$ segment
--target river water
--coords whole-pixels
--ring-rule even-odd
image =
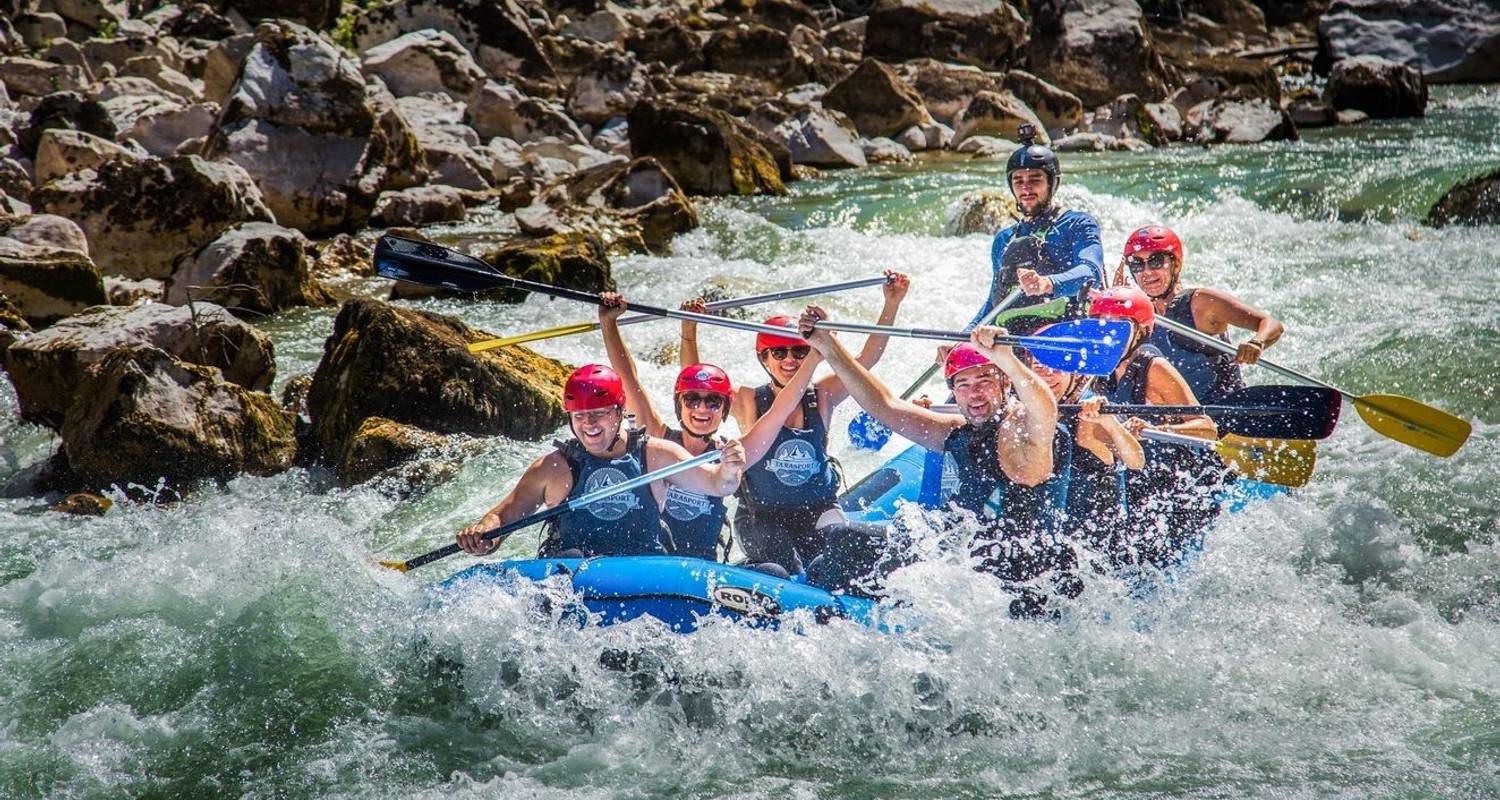
[[[1271,357],[1355,391],[1405,393],[1475,421],[1474,436],[1456,457],[1438,460],[1371,432],[1348,407],[1309,487],[1221,520],[1192,569],[1149,600],[1097,581],[1059,623],[1013,622],[994,583],[943,557],[897,574],[894,591],[922,621],[919,631],[892,637],[843,623],[766,633],[716,623],[694,636],[674,636],[650,624],[574,629],[539,622],[527,599],[485,594],[436,608],[423,587],[471,561],[456,557],[404,576],[373,567],[372,557],[406,557],[441,543],[488,507],[545,444],[492,440],[435,489],[410,495],[388,481],[339,489],[317,471],[236,480],[164,506],[120,502],[102,519],[58,515],[20,488],[57,443],[47,431],[19,422],[7,383],[0,404],[0,797],[567,797],[598,798],[1301,797],[1478,798],[1500,796],[1500,334],[1500,229],[1421,227],[1424,212],[1450,183],[1500,163],[1500,94],[1492,87],[1440,88],[1427,118],[1308,133],[1301,143],[1065,156],[1064,203],[1099,217],[1110,268],[1129,229],[1161,220],[1185,238],[1188,280],[1223,287],[1281,316],[1289,330]],[[703,202],[703,228],[677,239],[673,257],[616,259],[614,272],[625,294],[664,304],[716,285],[733,295],[904,270],[915,278],[901,321],[936,328],[966,323],[988,286],[988,237],[943,234],[955,197],[970,189],[1003,185],[1003,163],[945,160],[803,181],[785,198]],[[590,318],[589,309],[533,297],[523,307],[427,300],[417,304],[502,334]],[[276,339],[280,384],[316,365],[333,311],[289,313],[263,323]],[[657,362],[676,336],[672,322],[626,329],[660,403],[674,370]],[[703,352],[744,382],[758,375],[745,333],[703,331]],[[930,359],[931,344],[894,341],[876,373],[901,387]],[[873,288],[828,299],[834,318],[871,318],[881,303]],[[538,350],[576,364],[603,358],[596,336],[540,344]],[[856,477],[879,462],[836,438],[836,452]],[[382,296],[387,285],[371,278],[345,288]],[[536,538],[518,535],[505,552],[526,554]]]

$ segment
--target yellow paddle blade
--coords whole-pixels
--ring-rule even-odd
[[[1291,487],[1304,486],[1313,474],[1316,461],[1316,443],[1312,440],[1294,440],[1249,438],[1230,434],[1216,444],[1215,450],[1227,465],[1243,476],[1264,482]]]
[[[408,571],[408,568],[405,561],[378,561],[380,566],[400,572],[404,573]]]
[[[1472,427],[1468,421],[1436,408],[1404,396],[1385,394],[1373,394],[1353,398],[1357,412],[1373,430],[1387,437],[1441,457],[1451,456],[1459,450],[1470,435]]]
[[[596,327],[596,323],[578,323],[570,325],[541,330],[515,336],[495,339],[469,344],[467,349],[472,353],[483,352],[492,349],[535,341],[591,331]]]

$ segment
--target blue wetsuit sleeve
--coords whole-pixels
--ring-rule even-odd
[[[992,280],[990,287],[985,296],[985,300],[981,308],[966,326],[964,330],[970,330],[977,326],[990,313],[999,287],[997,286],[1001,273],[1001,266],[1003,253],[1010,239],[1013,228],[1007,228],[998,232],[992,241],[991,252]]]
[[[1063,272],[1050,276],[1054,286],[1052,296],[1057,297],[1069,297],[1075,295],[1087,280],[1092,280],[1096,289],[1106,289],[1103,255],[1098,223],[1091,215],[1079,214],[1075,219],[1070,231],[1069,242],[1071,253],[1071,267]]]

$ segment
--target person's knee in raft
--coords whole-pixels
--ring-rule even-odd
[[[563,404],[574,436],[528,466],[514,488],[478,521],[462,529],[457,536],[458,547],[473,555],[487,555],[500,545],[498,538],[486,538],[487,533],[544,508],[554,508],[580,496],[663,469],[691,457],[680,445],[628,430],[624,423],[625,389],[620,375],[605,365],[586,365],[574,371],[565,382]],[[662,510],[668,485],[705,495],[724,496],[736,491],[745,462],[743,448],[736,440],[725,444],[718,464],[704,465],[606,497],[561,515],[551,527],[538,554],[544,558],[574,550],[585,556],[665,554]]]

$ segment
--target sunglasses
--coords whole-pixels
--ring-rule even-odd
[[[790,347],[780,346],[768,348],[761,352],[770,354],[772,358],[779,361],[784,359],[790,354],[794,359],[801,360],[805,359],[810,353],[811,347],[806,345],[799,345]]]
[[[685,392],[678,395],[682,403],[689,408],[696,409],[701,405],[711,412],[721,410],[726,404],[726,399],[723,395],[715,394],[703,394],[692,392]]]
[[[1146,259],[1139,256],[1130,256],[1125,259],[1125,264],[1132,274],[1137,274],[1148,269],[1158,270],[1170,267],[1173,262],[1173,255],[1164,251],[1152,252]]]

